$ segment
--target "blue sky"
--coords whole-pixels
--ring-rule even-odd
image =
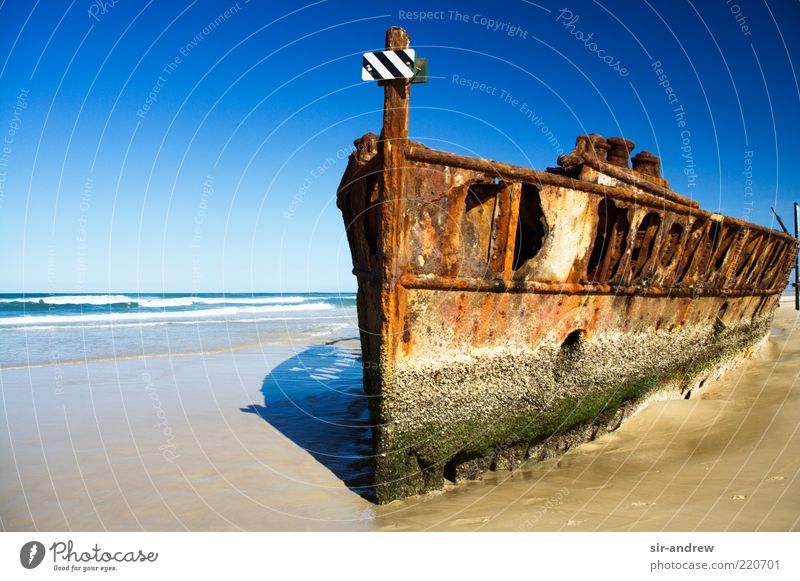
[[[697,198],[705,208],[772,226],[771,205],[790,221],[792,201],[800,199],[798,66],[800,6],[797,2],[498,2],[319,2],[313,3],[88,1],[28,2],[7,0],[0,5],[0,157],[0,292],[259,292],[352,291],[356,287],[335,194],[353,138],[381,127],[382,90],[360,79],[360,52],[382,48],[386,27],[405,26],[419,55],[429,58],[431,83],[412,88],[411,136],[431,146],[541,168],[554,165],[560,149],[569,152],[578,133],[622,135],[662,157],[663,171],[676,191]]]

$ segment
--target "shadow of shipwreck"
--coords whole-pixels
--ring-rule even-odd
[[[275,367],[263,380],[261,391],[264,397],[264,405],[251,404],[240,411],[256,414],[309,453],[332,472],[352,490],[366,499],[372,500],[372,452],[370,423],[367,398],[363,391],[360,350],[327,344],[311,346]]]

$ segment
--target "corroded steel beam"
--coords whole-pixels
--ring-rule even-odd
[[[616,179],[676,203],[685,205],[694,208],[699,208],[699,202],[671,191],[669,188],[665,188],[652,183],[648,180],[637,177],[635,173],[618,167],[612,164],[587,157],[584,161],[585,164],[600,172],[608,175]]]
[[[538,184],[580,189],[584,191],[610,196],[623,200],[662,208],[686,215],[695,215],[708,218],[716,217],[730,223],[767,233],[788,240],[795,240],[792,236],[779,231],[731,217],[713,213],[700,209],[696,201],[691,200],[691,204],[681,203],[659,197],[659,194],[648,192],[637,192],[621,188],[577,180],[569,177],[548,172],[485,159],[466,156],[429,148],[412,142],[405,149],[405,156],[411,160],[478,171],[512,181],[522,181]],[[598,168],[611,165],[592,162]],[[686,200],[690,199],[680,196]]]
[[[732,290],[702,288],[698,289],[675,287],[665,289],[656,287],[622,286],[592,283],[567,283],[532,281],[511,281],[500,279],[472,278],[454,278],[427,276],[404,275],[399,280],[399,284],[408,288],[435,290],[459,290],[477,292],[535,293],[572,295],[577,294],[595,294],[620,296],[629,295],[651,297],[698,297],[702,296],[743,297],[773,295],[781,292],[783,288]]]

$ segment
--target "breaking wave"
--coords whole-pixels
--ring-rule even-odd
[[[306,304],[236,307],[213,308],[198,310],[184,310],[141,312],[83,314],[67,315],[26,315],[11,317],[0,317],[0,326],[21,326],[33,324],[40,325],[67,323],[107,323],[119,321],[183,320],[190,319],[200,322],[207,318],[218,318],[222,317],[233,320],[247,320],[249,315],[262,315],[266,313],[278,313],[304,311],[321,311],[333,309],[333,305],[326,303],[308,303]]]
[[[245,305],[274,304],[296,304],[305,302],[308,297],[293,296],[279,297],[204,297],[190,296],[168,297],[133,297],[126,295],[59,295],[57,296],[44,296],[0,298],[0,309],[21,308],[28,308],[39,305],[47,307],[54,306],[101,306],[105,305],[147,308],[165,308],[182,307],[196,305],[205,305],[240,304]]]

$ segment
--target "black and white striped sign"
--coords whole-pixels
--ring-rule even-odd
[[[372,52],[364,53],[362,63],[362,80],[366,81],[400,79],[404,78],[409,79],[413,78],[415,73],[415,50],[411,49],[395,50],[377,52]]]

